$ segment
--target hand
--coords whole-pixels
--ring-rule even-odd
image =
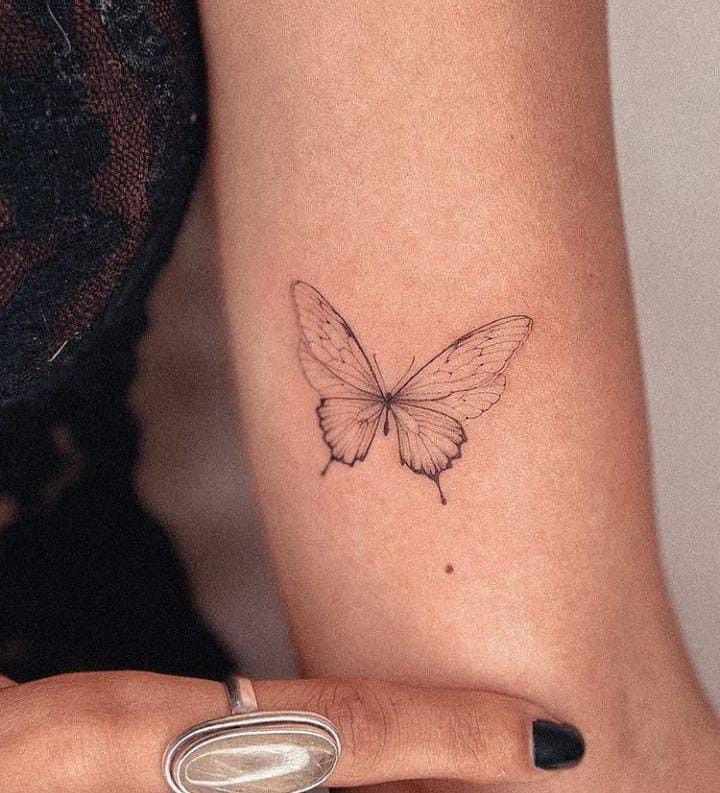
[[[543,765],[562,765],[583,752],[580,737],[564,728],[558,732],[543,722],[556,721],[531,703],[497,694],[470,690],[421,688],[370,680],[301,680],[293,681],[254,681],[260,710],[311,710],[329,717],[339,729],[343,743],[343,756],[329,783],[331,787],[361,786],[400,780],[449,779],[479,784],[533,780],[549,773],[535,766],[534,753]],[[139,672],[108,672],[64,675],[21,685],[0,677],[1,746],[0,789],[5,793],[51,790],[55,793],[110,793],[131,790],[135,793],[161,793],[167,789],[161,774],[161,760],[166,745],[181,732],[197,723],[229,714],[225,687],[217,682]],[[535,730],[537,744],[533,752],[533,723],[542,720]]]

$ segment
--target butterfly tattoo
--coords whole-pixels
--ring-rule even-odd
[[[393,388],[387,388],[375,356],[373,365],[350,326],[317,289],[302,281],[292,283],[292,292],[301,334],[299,356],[305,377],[321,398],[316,410],[323,439],[330,451],[330,459],[322,471],[323,476],[334,461],[351,466],[365,459],[382,422],[384,436],[389,435],[392,419],[397,435],[400,463],[418,474],[428,477],[437,486],[442,504],[447,502],[440,485],[440,475],[452,466],[453,461],[461,457],[461,447],[467,440],[463,422],[478,417],[498,401],[505,388],[507,366],[530,334],[533,320],[526,316],[511,316],[500,319],[464,334],[413,373],[415,360]]]

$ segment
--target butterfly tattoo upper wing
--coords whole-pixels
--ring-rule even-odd
[[[392,413],[396,427],[401,464],[433,480],[438,487],[442,502],[446,503],[439,481],[440,474],[461,456],[461,446],[467,439],[462,422],[479,416],[499,399],[505,387],[505,371],[511,359],[529,335],[532,325],[531,318],[520,316],[503,318],[470,332],[459,338],[389,393],[381,387],[382,375],[377,374],[351,328],[318,291],[304,282],[294,282],[293,293],[302,336],[299,350],[300,360],[307,379],[321,397],[317,412],[324,440],[332,453],[328,465],[334,460],[350,465],[365,459],[383,416]]]
[[[438,487],[443,504],[445,499],[439,484],[440,473],[452,466],[452,461],[461,456],[461,446],[467,439],[462,422],[478,417],[498,401],[505,388],[505,371],[511,359],[530,334],[532,320],[525,316],[513,316],[497,320],[460,337],[411,376],[394,394],[389,407],[395,419],[401,463],[433,480]]]
[[[384,411],[384,396],[370,362],[351,328],[320,293],[308,284],[297,280],[292,288],[301,334],[299,353],[301,364],[308,381],[321,397],[317,412],[324,440],[331,452],[331,458],[323,473],[334,459],[349,465],[365,459]]]

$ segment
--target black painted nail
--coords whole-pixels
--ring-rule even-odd
[[[585,746],[583,738],[579,731],[570,725],[541,720],[536,720],[533,725],[534,760],[536,767],[546,770],[554,770],[576,766],[583,758],[585,751]]]

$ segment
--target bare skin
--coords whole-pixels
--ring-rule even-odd
[[[617,191],[608,90],[604,13],[600,3],[588,3],[200,3],[208,53],[213,132],[211,146],[226,297],[245,442],[260,513],[270,540],[304,672],[308,675],[377,676],[400,681],[490,688],[533,699],[583,729],[589,754],[580,767],[536,784],[537,791],[637,792],[713,790],[720,767],[719,726],[690,669],[665,592],[654,536],[642,386]],[[314,412],[318,398],[302,377],[289,286],[296,278],[317,286],[361,326],[363,347],[379,355],[388,381],[401,376],[413,354],[425,361],[468,329],[507,315],[531,315],[535,325],[501,401],[469,427],[462,462],[442,477],[448,506],[438,504],[432,484],[397,464],[397,447],[379,435],[365,462],[319,474],[328,459]],[[431,789],[457,791],[460,783],[435,783]]]

